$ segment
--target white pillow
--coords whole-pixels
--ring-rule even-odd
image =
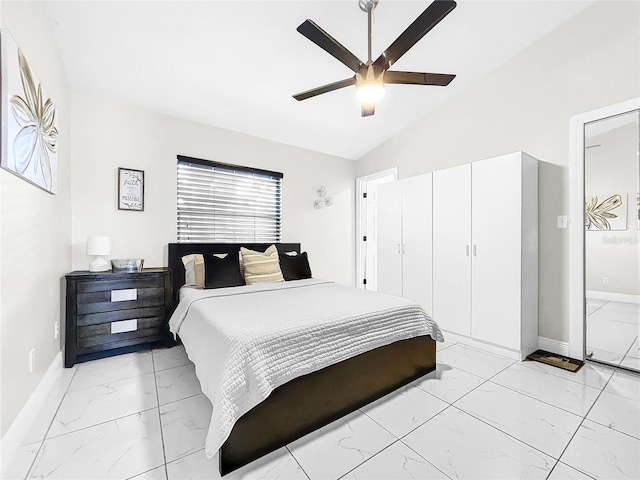
[[[182,261],[185,268],[185,286],[194,286],[200,289],[204,289],[205,285],[205,280],[204,259],[202,254],[190,254],[182,257]],[[224,258],[228,255],[226,254],[212,254],[219,258]]]
[[[197,254],[189,254],[191,255],[186,255],[182,257],[182,261],[185,269],[185,286],[196,286],[195,271],[196,258]],[[202,258],[202,255],[197,255],[201,258]]]

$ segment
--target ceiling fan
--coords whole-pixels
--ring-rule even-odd
[[[435,0],[374,62],[371,57],[371,36],[372,12],[380,0],[359,0],[359,6],[368,15],[368,62],[363,62],[309,18],[296,29],[299,32],[345,65],[355,73],[353,77],[293,95],[296,100],[300,101],[352,85],[356,85],[356,95],[361,104],[362,117],[373,115],[375,111],[375,102],[384,95],[384,84],[404,84],[446,86],[456,77],[451,74],[446,74],[394,71],[387,70],[404,54],[457,6],[454,0]]]

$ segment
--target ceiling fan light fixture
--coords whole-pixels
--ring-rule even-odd
[[[382,83],[378,81],[366,81],[359,84],[356,89],[356,96],[359,101],[364,104],[368,104],[375,103],[383,97],[385,92],[384,87]]]

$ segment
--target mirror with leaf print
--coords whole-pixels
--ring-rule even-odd
[[[57,149],[58,145],[57,112],[55,105],[33,71],[8,30],[4,29],[0,31],[0,70],[2,75],[0,100],[2,113],[1,166],[31,183],[53,194],[57,193]]]
[[[640,187],[640,112],[637,110],[588,123],[584,125],[585,211],[585,243],[586,317],[586,352],[587,358],[636,370],[640,370],[640,247],[639,228],[640,212],[638,202]]]

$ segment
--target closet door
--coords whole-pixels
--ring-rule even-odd
[[[397,181],[378,186],[378,243],[377,247],[378,269],[378,292],[399,296],[403,296],[402,281],[402,256],[401,252],[402,236],[401,232],[402,226],[402,207],[401,182]]]
[[[471,284],[471,164],[460,166],[433,172],[433,318],[442,329],[470,337]]]
[[[429,315],[433,313],[432,302],[432,173],[409,178],[401,181],[402,187],[402,222],[403,266],[402,270],[403,296],[420,304]]]
[[[473,211],[472,230],[473,246],[472,279],[472,338],[520,350],[521,308],[521,209],[522,199],[521,156],[517,153],[472,163],[472,197]]]

